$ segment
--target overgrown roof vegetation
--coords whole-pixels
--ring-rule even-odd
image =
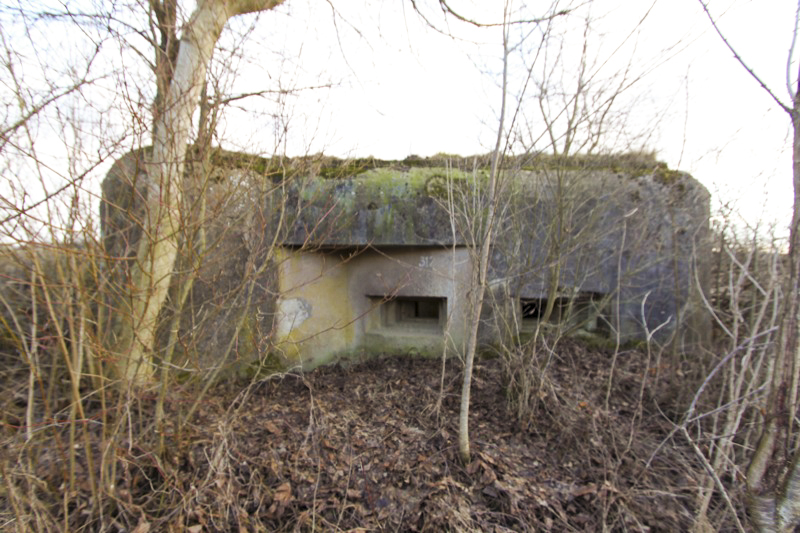
[[[216,148],[211,156],[214,164],[222,167],[248,169],[262,175],[278,178],[296,175],[318,176],[327,179],[338,179],[352,177],[372,169],[389,168],[405,171],[414,168],[452,168],[465,171],[488,170],[491,166],[492,154],[465,156],[441,153],[428,157],[411,155],[402,160],[385,160],[373,157],[343,159],[319,154],[291,158],[278,156],[270,158],[244,153],[228,151]],[[618,154],[580,154],[565,156],[541,153],[505,156],[502,163],[503,169],[536,170],[559,169],[572,170],[609,170],[615,172],[625,172],[637,175],[657,171],[662,172],[669,169],[666,164],[657,160],[654,152],[637,151]]]

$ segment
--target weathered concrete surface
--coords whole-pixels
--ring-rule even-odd
[[[665,340],[678,331],[688,343],[702,340],[709,328],[693,299],[695,266],[701,265],[708,232],[709,196],[705,188],[687,174],[656,166],[648,172],[628,172],[603,169],[565,169],[521,170],[507,175],[492,257],[490,278],[495,289],[501,284],[509,298],[546,299],[554,283],[557,296],[568,299],[579,294],[614,295],[606,307],[608,328],[625,340],[645,338],[649,332],[658,330],[657,339]],[[486,173],[462,173],[439,168],[407,169],[380,169],[347,179],[302,181],[289,189],[290,204],[297,207],[296,217],[291,223],[283,243],[309,247],[392,247],[434,245],[468,246],[471,234],[464,229],[481,217],[466,210],[463,191],[480,190]],[[502,325],[488,323],[481,334],[486,342],[500,334]],[[520,318],[489,313],[496,320],[515,322]]]
[[[323,180],[316,178],[298,179],[288,190],[288,204],[295,208],[288,233],[283,240],[283,244],[297,246],[412,246],[465,244],[460,235],[453,233],[447,207],[449,179],[460,188],[473,176],[462,171],[437,168],[394,167],[374,169],[360,174],[356,177],[332,180]],[[478,171],[478,180],[483,181],[486,177],[485,171]]]
[[[703,313],[696,317],[689,310],[700,307],[692,298],[697,288],[693,274],[698,266],[701,281],[707,266],[703,263],[708,240],[709,195],[705,188],[687,174],[656,168],[653,172],[634,174],[602,170],[541,173],[524,182],[524,191],[514,195],[503,219],[492,259],[492,279],[508,283],[510,292],[526,299],[547,297],[555,272],[560,295],[567,297],[577,292],[614,296],[609,308],[611,329],[620,331],[623,340],[642,338],[665,322],[657,337],[663,341],[673,333],[694,331],[685,341],[702,341],[709,328]]]
[[[346,175],[347,165],[339,164],[335,178],[326,179],[324,168],[274,172],[269,161],[261,160],[247,168],[222,164],[188,181],[185,242],[194,255],[185,254],[176,281],[194,275],[196,283],[181,317],[181,347],[187,359],[198,353],[198,366],[211,364],[233,343],[236,357],[248,360],[274,352],[283,354],[287,362],[312,366],[339,357],[390,351],[438,355],[446,348],[459,352],[465,343],[472,264],[471,245],[480,231],[484,211],[473,208],[486,183],[487,170],[464,172],[450,168],[392,163]],[[559,165],[504,171],[499,218],[490,267],[490,307],[482,313],[481,341],[486,344],[511,341],[508,324],[522,323],[520,299],[590,297],[606,303],[601,319],[606,330],[625,339],[640,339],[658,328],[661,341],[679,333],[681,343],[701,340],[709,325],[695,300],[695,271],[703,281],[705,240],[708,232],[709,194],[688,175],[654,164],[632,169]],[[113,256],[124,257],[136,235],[136,196],[141,175],[136,167],[109,173],[108,181],[127,179],[124,185],[103,184],[115,206],[104,210],[104,236]],[[197,252],[200,227],[206,232],[206,244]],[[207,197],[205,209],[198,201]]]
[[[392,250],[356,250],[308,252],[286,248],[280,255],[280,295],[278,299],[275,333],[277,349],[290,361],[312,366],[326,362],[335,357],[356,357],[389,352],[407,352],[425,355],[441,355],[446,342],[452,351],[462,350],[466,332],[467,288],[471,266],[468,250],[425,247],[406,247]],[[438,320],[386,324],[382,315],[391,300],[404,298],[443,299],[444,308]]]

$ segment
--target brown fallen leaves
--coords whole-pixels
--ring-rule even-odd
[[[403,358],[386,358],[347,368],[327,367],[308,374],[265,381],[249,398],[230,425],[230,452],[239,464],[249,465],[234,474],[236,506],[246,511],[245,527],[278,531],[334,530],[341,531],[430,531],[453,530],[476,531],[593,530],[674,531],[691,526],[687,495],[695,488],[685,483],[691,476],[672,476],[674,465],[685,461],[681,452],[666,445],[645,472],[644,465],[670,429],[660,416],[646,414],[635,426],[628,419],[638,386],[627,386],[611,397],[621,410],[604,413],[600,408],[605,390],[603,354],[580,354],[581,358],[564,358],[552,371],[551,405],[541,413],[540,423],[523,432],[506,411],[499,361],[484,361],[478,366],[472,411],[474,461],[464,468],[456,454],[456,419],[460,369],[457,362],[448,363],[443,410],[438,418],[433,411],[439,392],[440,362]],[[195,451],[195,456],[210,455],[209,450]],[[623,380],[636,378],[622,369]],[[619,444],[634,443],[625,450]]]
[[[533,423],[523,429],[507,410],[499,360],[482,361],[476,366],[471,415],[473,462],[462,466],[457,453],[457,418],[461,367],[458,361],[448,361],[440,413],[433,410],[440,395],[441,362],[392,356],[346,368],[332,366],[304,374],[270,378],[240,394],[248,384],[221,387],[197,413],[181,442],[170,442],[169,456],[155,462],[153,453],[126,454],[110,512],[113,522],[137,533],[160,531],[223,532],[292,531],[682,531],[690,529],[700,466],[691,462],[692,453],[669,440],[670,425],[657,402],[657,391],[639,385],[650,376],[641,359],[631,353],[618,365],[608,413],[604,408],[609,366],[608,355],[565,342],[548,370],[548,389]],[[73,528],[80,529],[79,516],[73,513]],[[171,414],[181,409],[178,403],[168,406]]]

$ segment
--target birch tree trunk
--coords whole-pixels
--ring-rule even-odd
[[[156,118],[152,153],[147,166],[149,177],[143,235],[138,244],[137,257],[131,271],[129,309],[122,310],[122,321],[116,341],[115,351],[120,357],[120,374],[126,384],[142,384],[152,380],[154,372],[152,357],[159,313],[166,298],[177,253],[185,158],[192,125],[192,116],[198,106],[200,93],[205,81],[207,68],[217,41],[228,19],[236,15],[270,10],[285,0],[199,0],[196,9],[183,30],[173,76],[163,102],[163,112],[159,112]]]

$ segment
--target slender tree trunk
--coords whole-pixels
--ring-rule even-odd
[[[756,528],[762,532],[791,532],[800,524],[800,453],[795,448],[797,442],[794,418],[797,413],[798,373],[800,369],[800,346],[798,342],[800,302],[800,89],[793,97],[793,108],[789,110],[793,127],[793,169],[794,203],[790,234],[790,248],[789,252],[790,270],[785,292],[786,299],[782,326],[778,340],[768,401],[765,426],[747,472],[748,510]],[[785,476],[777,488],[767,478],[771,465],[787,465]]]
[[[228,19],[235,15],[272,9],[284,0],[199,0],[195,11],[184,28],[171,82],[164,100],[163,111],[157,114],[152,154],[148,162],[149,178],[143,236],[138,245],[136,261],[131,270],[130,307],[126,311],[116,344],[116,350],[122,358],[121,374],[127,383],[144,383],[152,380],[154,370],[151,359],[157,327],[157,319],[166,297],[178,249],[178,238],[181,220],[179,209],[181,203],[185,158],[192,125],[192,116],[198,105],[199,97],[205,82],[207,68],[217,41]]]
[[[499,169],[501,158],[501,148],[503,139],[507,92],[508,48],[508,40],[507,27],[503,26],[503,47],[504,51],[503,62],[502,97],[500,115],[495,148],[493,153],[487,197],[487,214],[485,225],[482,229],[483,237],[480,243],[480,252],[474,292],[470,333],[467,348],[461,399],[459,422],[459,452],[463,463],[469,463],[471,455],[469,437],[469,412],[471,388],[471,381],[475,356],[477,348],[477,340],[482,307],[487,283],[488,267],[492,242],[495,216],[497,205],[497,186]]]

